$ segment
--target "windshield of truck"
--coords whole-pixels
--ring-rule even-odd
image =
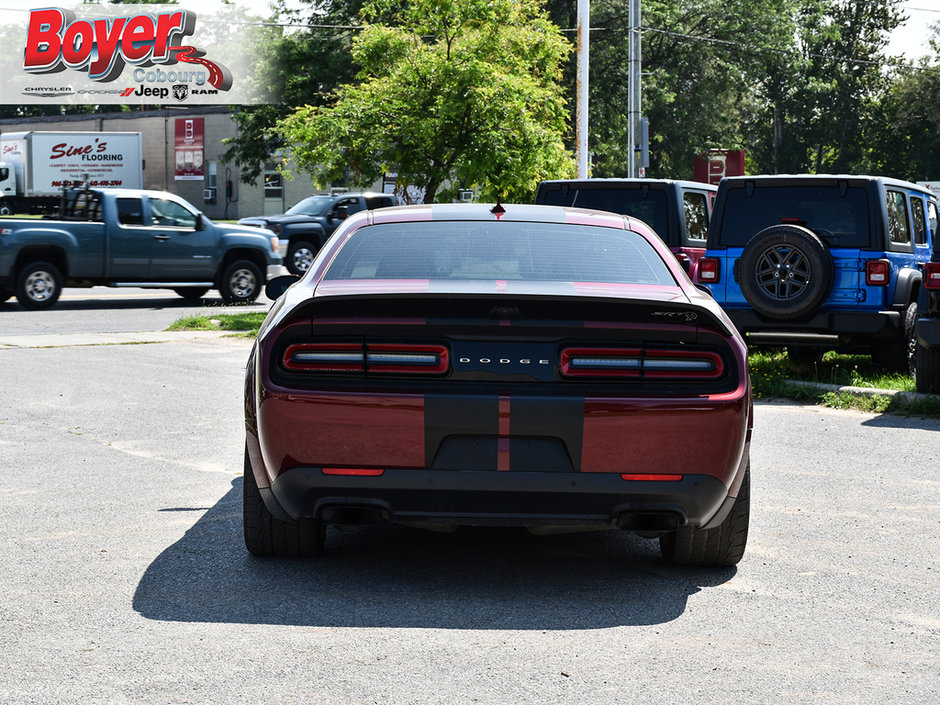
[[[861,187],[840,188],[838,184],[813,186],[758,186],[752,189],[732,188],[728,190],[721,225],[720,241],[723,246],[742,247],[756,234],[767,227],[783,224],[802,225],[817,233],[830,247],[863,248],[870,246],[871,234],[868,194],[866,189]]]
[[[285,214],[292,215],[323,215],[333,203],[333,198],[328,196],[313,196],[304,199],[287,210]]]
[[[569,188],[565,193],[563,189],[547,190],[541,203],[548,205],[570,206],[600,210],[631,216],[639,219],[652,227],[656,233],[665,238],[668,234],[667,203],[665,191],[661,190],[634,188],[627,189],[621,187],[581,188]]]

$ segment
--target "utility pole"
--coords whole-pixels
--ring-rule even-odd
[[[588,161],[588,135],[589,63],[590,7],[590,0],[578,0],[577,10],[578,16],[577,45],[577,81],[576,134],[577,146],[576,150],[577,172],[578,178],[583,179],[589,178]]]
[[[640,123],[642,111],[641,88],[642,53],[641,42],[641,0],[629,0],[628,81],[628,177],[635,177],[645,175],[645,171],[641,174],[642,161],[637,157],[640,151],[641,130]]]

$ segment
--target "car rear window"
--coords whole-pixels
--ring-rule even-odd
[[[870,230],[868,192],[862,187],[850,187],[842,189],[837,185],[827,186],[783,186],[728,189],[721,225],[720,245],[732,247],[743,247],[755,234],[768,227],[785,223],[804,225],[820,235],[830,246],[852,248],[870,247]]]
[[[630,231],[588,226],[551,223],[457,221],[425,221],[367,226],[355,232],[339,251],[324,278],[328,280],[362,279],[483,280],[625,283],[675,285],[675,280],[655,249],[641,236]]]
[[[545,191],[539,202],[548,205],[572,206],[607,211],[638,218],[650,226],[662,237],[666,237],[668,230],[668,215],[666,194],[664,190],[658,189],[625,188],[621,187],[605,187],[554,189]]]

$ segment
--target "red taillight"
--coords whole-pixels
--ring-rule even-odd
[[[449,369],[449,354],[447,348],[441,345],[415,344],[375,344],[369,343],[364,346],[358,343],[301,343],[288,346],[284,353],[283,364],[287,370],[303,372],[329,372],[425,374],[443,374]]]
[[[447,348],[441,345],[376,344],[369,343],[366,347],[367,368],[369,372],[390,373],[414,373],[437,374],[447,372],[449,365],[449,356]]]
[[[698,269],[698,278],[701,283],[718,283],[720,275],[720,260],[713,258],[703,258],[699,260]]]
[[[606,377],[660,379],[719,379],[724,373],[724,362],[718,353],[708,351],[661,349],[619,348],[566,348],[561,355],[561,374],[567,377]]]
[[[865,271],[866,275],[866,285],[871,286],[887,286],[890,280],[891,265],[889,260],[870,260],[866,261]]]
[[[562,351],[561,358],[561,374],[566,376],[640,377],[642,362],[642,350],[638,348],[569,348]]]
[[[940,290],[940,262],[928,262],[925,266],[923,276],[923,284],[926,289],[933,290]]]
[[[362,345],[354,343],[316,343],[314,344],[297,344],[291,345],[285,350],[283,362],[285,368],[294,371],[317,372],[364,372],[364,366],[365,358]]]

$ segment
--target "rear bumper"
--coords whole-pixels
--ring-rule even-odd
[[[749,334],[750,338],[758,342],[777,342],[782,344],[788,341],[810,342],[807,336],[818,336],[821,343],[826,337],[845,336],[856,338],[869,338],[875,340],[884,340],[900,335],[902,330],[902,312],[893,310],[885,311],[822,311],[804,321],[777,321],[763,318],[750,309],[724,309],[740,332]]]
[[[279,476],[268,491],[261,492],[273,514],[295,518],[317,518],[333,524],[380,520],[413,524],[525,526],[560,526],[606,529],[668,530],[687,523],[699,526],[720,522],[730,507],[728,487],[712,476],[687,475],[678,481],[639,481],[622,479],[619,474],[601,473],[504,472],[492,471],[449,471],[414,469],[388,469],[379,477],[325,475],[320,468],[296,467]]]
[[[940,346],[940,318],[919,318],[916,324],[916,333],[919,344],[925,347],[936,347]]]

